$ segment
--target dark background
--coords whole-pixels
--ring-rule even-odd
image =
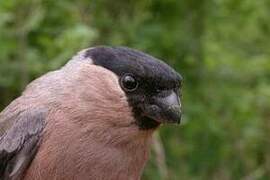
[[[152,155],[142,179],[146,180],[161,179],[206,180],[213,179],[225,180],[229,179],[256,180],[270,179],[270,49],[270,0],[264,0],[114,0],[0,0],[0,111],[18,96],[29,82],[47,71],[56,69],[63,65],[79,50],[87,47],[99,45],[127,46],[142,50],[164,60],[184,76],[183,100],[184,112],[183,122],[181,126],[162,127],[156,135]]]

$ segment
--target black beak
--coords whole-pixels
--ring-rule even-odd
[[[156,96],[152,97],[152,98],[149,104],[145,104],[145,114],[150,118],[158,122],[163,123],[177,123],[179,124],[181,120],[181,104],[180,99],[177,92],[173,91],[169,91],[168,93],[167,91],[165,96],[163,92]]]

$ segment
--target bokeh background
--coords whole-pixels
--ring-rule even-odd
[[[79,50],[87,47],[99,45],[127,46],[145,51],[167,62],[183,75],[184,79],[183,98],[184,114],[182,126],[162,127],[156,135],[151,157],[143,176],[142,180],[179,180],[216,180],[266,180],[270,179],[270,0],[116,0],[0,0],[0,111],[15,98],[16,98],[30,81],[48,71],[56,69],[64,64]]]

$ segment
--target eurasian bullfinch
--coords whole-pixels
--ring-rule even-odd
[[[128,180],[139,180],[146,163],[152,134],[161,123],[180,123],[181,115],[181,107],[180,98],[182,79],[180,75],[165,63],[151,56],[139,51],[123,47],[102,47],[89,48],[81,51],[60,69],[46,74],[30,83],[20,97],[13,101],[0,115],[0,180],[7,180]]]

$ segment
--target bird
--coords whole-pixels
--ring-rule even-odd
[[[0,114],[0,180],[46,180],[50,179],[59,180],[139,180],[149,156],[153,133],[163,124],[180,124],[182,113],[181,100],[183,76],[163,61],[141,51],[125,47],[97,46],[79,51],[61,68],[47,73],[31,82],[17,99],[10,103]]]

